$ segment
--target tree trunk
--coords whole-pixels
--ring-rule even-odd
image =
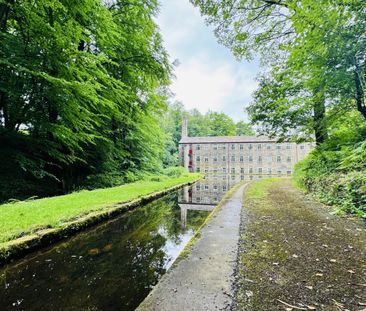
[[[4,3],[0,4],[0,31],[5,31],[8,18],[8,15],[10,8],[11,5],[14,4],[14,0],[9,0]]]
[[[327,128],[325,118],[326,109],[325,106],[325,100],[324,93],[321,91],[317,91],[314,95],[314,105],[313,112],[314,128],[316,143],[318,145],[322,144],[328,137]]]
[[[366,108],[364,100],[364,95],[365,95],[362,87],[361,80],[359,74],[359,70],[356,70],[355,73],[355,80],[356,92],[355,96],[357,109],[362,115],[366,120]],[[355,67],[358,69],[358,66]]]

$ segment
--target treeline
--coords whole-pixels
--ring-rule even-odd
[[[183,114],[189,117],[191,135],[231,135],[250,132],[250,127],[243,123],[236,124],[227,116],[221,113],[202,115],[198,111],[186,112],[181,105],[168,105],[168,88],[171,81],[172,69],[157,26],[154,20],[159,8],[158,0],[48,0],[30,1],[0,0],[0,201],[66,193],[77,189],[113,186],[138,179],[152,173],[161,173],[163,168],[178,165],[178,147]]]
[[[82,187],[110,186],[134,179],[140,172],[157,170],[162,167],[161,159],[164,155],[166,136],[158,121],[159,117],[166,109],[165,89],[170,84],[171,68],[154,18],[158,11],[158,0],[82,0],[78,1],[58,0],[0,0],[0,199],[13,198],[26,198],[32,195],[46,195],[66,192]]]
[[[283,139],[305,140],[314,139],[318,147],[307,160],[298,166],[297,174],[301,183],[309,190],[317,194],[328,203],[335,204],[345,211],[366,215],[366,92],[366,9],[364,0],[295,0],[266,1],[252,0],[218,2],[214,0],[191,0],[207,18],[207,22],[215,26],[215,32],[220,42],[230,48],[236,57],[250,59],[259,54],[266,70],[259,76],[259,87],[248,110],[252,120],[263,133]]]
[[[200,113],[197,109],[186,110],[181,102],[175,102],[170,104],[167,111],[161,118],[161,125],[164,131],[168,135],[168,139],[163,160],[165,166],[179,165],[178,152],[179,141],[181,140],[182,122],[183,118],[186,118],[188,122],[188,134],[190,137],[205,136],[236,136],[255,135],[255,131],[250,124],[243,121],[236,122],[229,116],[222,112],[216,112],[210,111],[204,114]]]

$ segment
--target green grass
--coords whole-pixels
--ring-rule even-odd
[[[249,199],[261,199],[266,197],[267,195],[269,186],[275,182],[281,180],[278,178],[271,178],[267,179],[258,180],[251,182],[249,187],[247,191],[246,192],[246,198]]]
[[[23,202],[0,205],[0,244],[43,228],[59,227],[64,223],[83,215],[114,205],[118,203],[125,202],[184,183],[191,182],[198,180],[201,176],[200,174],[185,174],[179,177],[165,178],[152,178],[112,188],[100,189],[89,191],[84,190],[66,195]]]

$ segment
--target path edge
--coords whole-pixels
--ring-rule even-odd
[[[169,276],[170,272],[176,268],[182,260],[186,259],[190,253],[191,249],[195,246],[200,237],[202,230],[208,223],[222,208],[231,198],[241,186],[244,186],[243,193],[244,193],[247,186],[249,184],[248,181],[243,181],[238,183],[226,193],[214,209],[212,210],[203,223],[197,230],[185,247],[176,259],[173,264],[170,268],[162,277],[145,298],[135,310],[136,311],[146,311],[151,309],[149,300],[155,291],[159,283]]]

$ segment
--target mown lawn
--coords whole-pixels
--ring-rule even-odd
[[[159,181],[148,180],[135,182],[117,187],[88,191],[86,190],[66,195],[23,202],[0,205],[0,244],[25,234],[30,233],[42,228],[59,227],[66,221],[77,218],[79,216],[111,206],[122,202],[126,202],[154,192],[160,191],[182,183],[197,181],[202,176],[199,174],[185,174],[181,176],[163,179]]]

